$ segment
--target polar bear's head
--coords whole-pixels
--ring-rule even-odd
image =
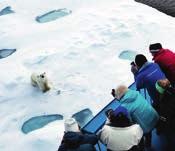
[[[45,72],[41,74],[36,77],[41,80],[42,81],[43,81],[47,80],[46,73],[47,72]]]
[[[50,91],[50,88],[47,76],[46,77],[46,72],[43,73],[38,75],[37,76],[37,82],[40,89],[44,92],[48,91],[49,89]]]

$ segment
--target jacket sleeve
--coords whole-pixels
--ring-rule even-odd
[[[81,143],[82,144],[90,144],[95,145],[98,141],[98,139],[96,135],[94,134],[85,134],[82,136]]]
[[[100,139],[100,140],[103,144],[107,145],[109,141],[107,140],[109,140],[108,137],[108,133],[105,128],[103,128],[99,135]]]
[[[144,88],[144,84],[143,77],[141,77],[141,74],[140,76],[139,71],[138,71],[134,73],[134,78],[136,85],[137,90],[139,90],[143,88]]]
[[[143,135],[143,131],[141,127],[139,127],[141,126],[137,124],[136,129],[135,133],[136,131],[136,138],[138,141],[138,143],[141,139]]]
[[[58,151],[66,151],[66,149],[64,145],[65,144],[61,144],[59,147]]]
[[[133,73],[134,77],[136,76],[138,72],[138,68],[134,65],[132,65],[131,68],[131,72]]]
[[[66,149],[63,139],[61,143],[61,144],[58,149],[58,151],[66,151]]]
[[[139,76],[136,76],[135,78],[136,86],[137,90],[139,90],[143,88],[144,88],[144,78]]]

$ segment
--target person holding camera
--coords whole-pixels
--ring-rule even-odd
[[[111,94],[118,100],[121,105],[127,109],[132,121],[132,122],[136,123],[140,125],[143,131],[145,138],[145,147],[151,148],[151,133],[152,131],[155,127],[159,119],[159,116],[155,109],[151,106],[139,92],[134,90],[128,89],[125,85],[121,85],[116,88],[117,89],[112,89],[112,90]]]
[[[99,133],[98,135],[102,143],[106,145],[107,147],[107,151],[141,151],[141,148],[139,148],[139,144],[141,141],[143,134],[143,132],[141,128],[138,124],[132,124],[129,118],[129,115],[127,109],[121,106],[120,106],[115,110],[113,110],[111,109],[106,112],[106,116],[107,116],[108,120],[107,122]]]
[[[136,86],[137,90],[144,89],[146,89],[153,102],[151,102],[154,108],[158,111],[159,97],[159,95],[157,91],[156,92],[155,84],[157,80],[164,79],[165,77],[164,73],[163,73],[158,64],[150,62],[148,62],[145,56],[141,54],[137,54],[135,58],[135,63],[132,63],[131,66],[131,71],[133,72],[136,84]]]

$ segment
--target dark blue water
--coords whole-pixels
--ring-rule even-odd
[[[13,54],[16,50],[17,49],[1,49],[0,52],[0,59],[5,58]]]
[[[8,6],[4,8],[0,11],[0,16],[12,13],[14,13],[14,11],[10,8],[12,7]]]
[[[82,127],[93,118],[93,114],[91,110],[87,108],[85,109],[84,109],[72,115],[72,117],[76,119],[76,120],[80,126],[81,127]]]
[[[135,57],[137,54],[137,52],[135,51],[129,50],[125,50],[123,51],[119,54],[119,58],[127,60],[134,61]]]
[[[45,115],[33,117],[26,121],[22,126],[22,132],[26,134],[38,129],[42,128],[43,127],[49,123],[57,120],[63,120],[63,116],[58,114],[54,114],[52,115]]]
[[[72,11],[65,8],[62,9],[54,10],[40,16],[37,16],[36,19],[37,22],[42,23],[53,21],[59,18],[61,18],[68,15],[72,13]]]

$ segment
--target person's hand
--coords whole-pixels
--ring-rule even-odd
[[[111,94],[114,98],[115,96],[115,89],[112,89]]]
[[[138,73],[138,69],[136,65],[131,65],[131,71],[134,75],[137,71]]]

